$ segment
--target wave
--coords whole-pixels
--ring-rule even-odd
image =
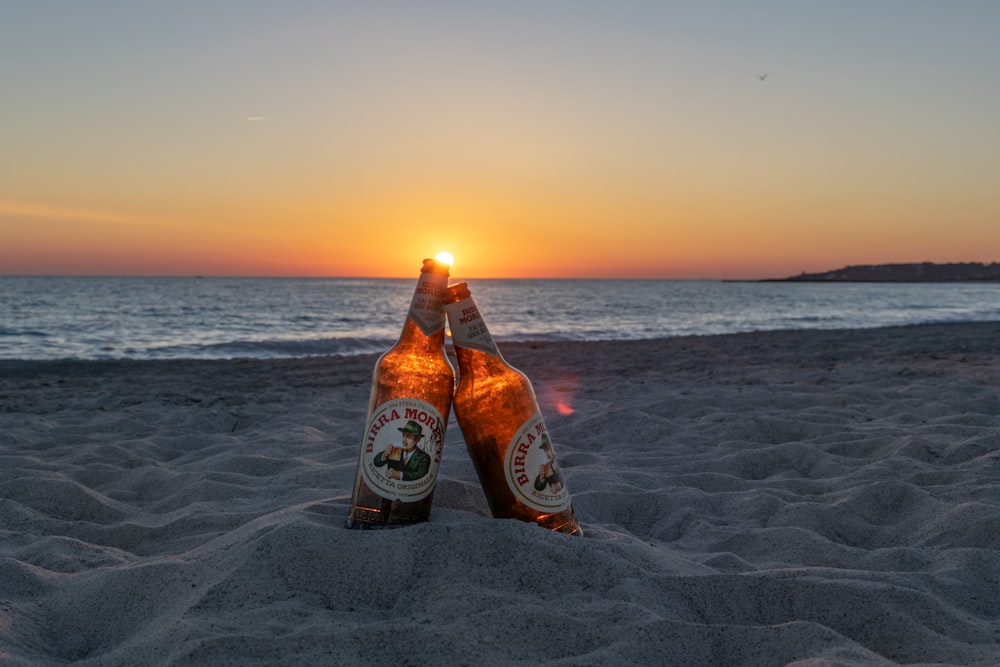
[[[48,337],[52,334],[43,331],[10,329],[0,327],[0,337],[28,337],[41,338]]]
[[[370,339],[354,337],[337,337],[331,338],[296,340],[237,340],[219,343],[199,344],[192,343],[160,346],[135,352],[136,358],[208,358],[212,359],[229,358],[280,358],[336,355],[347,356],[380,353],[389,348],[396,341],[387,339]]]

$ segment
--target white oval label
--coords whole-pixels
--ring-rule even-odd
[[[570,496],[541,414],[536,412],[532,417],[525,421],[508,446],[505,457],[505,475],[509,486],[517,499],[532,508],[542,512],[558,512],[568,509],[570,505]]]
[[[411,398],[391,399],[379,406],[368,421],[362,454],[361,471],[367,485],[384,498],[409,502],[425,499],[433,490],[440,463],[446,423],[436,408],[427,402]]]

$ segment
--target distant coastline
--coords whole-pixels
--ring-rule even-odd
[[[905,263],[866,265],[856,265],[819,273],[802,273],[796,276],[782,278],[764,279],[757,282],[1000,282],[1000,263],[995,262],[987,264],[978,262],[960,263],[944,263],[922,262],[920,263]]]

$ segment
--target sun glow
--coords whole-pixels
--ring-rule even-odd
[[[451,253],[446,251],[442,251],[436,255],[435,260],[439,263],[448,265],[450,268],[454,263],[454,259]]]

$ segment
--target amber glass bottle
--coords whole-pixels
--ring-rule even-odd
[[[454,398],[455,415],[494,517],[519,519],[561,532],[582,535],[565,482],[531,384],[527,376],[507,363],[500,353],[465,283],[458,283],[445,290],[444,302],[458,364],[459,379]]]
[[[455,372],[444,350],[445,322],[442,299],[449,275],[449,266],[429,259],[424,262],[401,335],[397,343],[378,359],[374,368],[366,426],[362,439],[352,501],[347,522],[349,528],[385,527],[415,523],[428,520],[455,383]]]

